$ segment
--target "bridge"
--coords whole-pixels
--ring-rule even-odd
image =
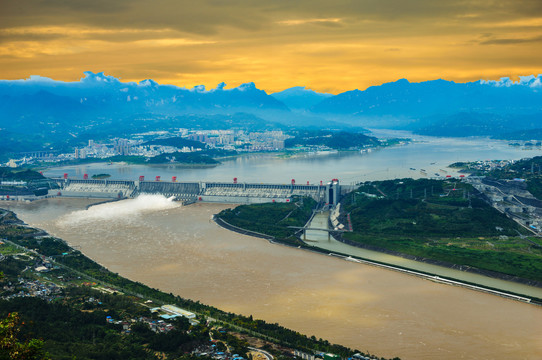
[[[65,197],[75,197],[109,199],[132,198],[142,194],[159,194],[187,204],[197,202],[220,203],[248,204],[272,202],[289,202],[293,196],[304,196],[311,197],[317,201],[329,204],[336,204],[341,194],[350,190],[349,186],[340,186],[337,178],[328,183],[312,184],[296,184],[294,180],[289,184],[257,183],[238,183],[235,178],[233,183],[221,182],[177,182],[175,178],[170,181],[160,181],[158,176],[155,181],[146,181],[141,176],[139,180],[77,179],[72,179],[66,177],[51,179],[58,185],[58,189],[50,192],[50,195]]]

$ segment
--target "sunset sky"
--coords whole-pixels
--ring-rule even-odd
[[[271,93],[295,86],[304,86],[318,91],[335,93],[377,85],[402,78],[415,82],[440,78],[461,82],[542,73],[542,0],[494,0],[357,0],[347,1],[297,0],[201,0],[195,1],[173,0],[17,0],[0,0],[0,79],[23,79],[35,74],[67,81],[76,81],[83,76],[83,71],[103,72],[126,81],[139,81],[150,77],[160,83],[191,87],[200,83],[211,89],[224,80],[230,88],[253,80],[257,87]]]

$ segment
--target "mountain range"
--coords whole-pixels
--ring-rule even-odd
[[[223,83],[212,89],[206,89],[203,85],[188,88],[160,84],[150,79],[137,82],[124,82],[117,78],[100,73],[86,72],[79,81],[65,82],[38,76],[23,80],[0,80],[0,134],[22,134],[59,139],[101,135],[118,136],[139,131],[184,127],[215,128],[221,124],[229,128],[248,128],[252,130],[299,128],[354,129],[359,130],[364,127],[406,129],[419,133],[441,136],[488,136],[542,127],[542,75],[521,77],[519,82],[504,78],[497,81],[480,81],[460,83],[440,79],[415,83],[403,79],[362,90],[351,90],[336,95],[318,92],[302,87],[294,87],[271,95],[257,88],[253,82],[230,88]]]

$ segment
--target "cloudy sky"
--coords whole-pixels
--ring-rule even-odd
[[[337,93],[406,78],[414,82],[440,78],[462,82],[542,73],[542,0],[335,0],[331,1],[315,0],[151,0],[0,0],[0,79],[22,79],[34,74],[74,82],[83,76],[83,71],[104,72],[127,81],[139,81],[150,77],[160,83],[190,87],[201,84],[211,88],[223,81],[230,87],[251,81],[269,93],[293,86],[306,86],[315,90]]]

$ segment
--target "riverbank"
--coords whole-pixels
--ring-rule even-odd
[[[534,360],[541,349],[536,335],[542,331],[542,313],[540,307],[455,286],[450,286],[374,266],[365,266],[308,251],[297,251],[293,247],[277,246],[266,240],[243,235],[225,229],[210,220],[211,216],[232,205],[214,204],[172,205],[155,197],[144,202],[133,199],[98,206],[86,211],[85,206],[94,201],[85,199],[52,199],[31,203],[5,203],[32,227],[44,229],[125,278],[136,280],[153,288],[208,304],[231,313],[251,315],[268,323],[278,323],[290,329],[357,349],[391,358],[398,356],[404,359],[434,359],[452,360],[458,357],[471,360],[520,358]]]
[[[539,288],[542,288],[542,283],[534,280],[531,280],[487,270],[477,268],[465,265],[460,265],[433,259],[419,257],[394,251],[375,246],[364,244],[346,239],[339,234],[333,237],[334,239],[345,244],[362,249],[365,249],[391,255],[400,257],[406,259],[456,270],[477,274],[493,278],[517,283]]]
[[[61,269],[73,271],[83,278],[79,282],[95,282],[94,288],[107,288],[114,292],[122,293],[136,297],[142,302],[151,299],[156,305],[173,304],[196,313],[206,319],[227,325],[232,324],[236,329],[260,338],[289,348],[311,353],[320,352],[331,352],[346,357],[352,356],[355,351],[341,345],[332,344],[321,339],[317,340],[280,326],[276,323],[272,324],[245,316],[223,311],[211,306],[152,288],[140,282],[135,282],[110,271],[103,266],[87,257],[79,251],[68,245],[65,241],[51,236],[45,231],[28,226],[18,219],[13,212],[0,208],[0,237],[8,243],[30,253],[46,258]],[[54,275],[55,267],[47,275]]]
[[[542,305],[542,297],[533,296],[532,294],[527,294],[515,292],[502,288],[489,286],[476,282],[471,282],[461,279],[444,275],[440,273],[420,271],[419,269],[403,266],[388,262],[378,261],[360,256],[353,253],[348,253],[327,249],[314,245],[310,245],[299,239],[301,245],[297,246],[289,242],[283,241],[275,237],[239,227],[231,224],[221,219],[219,215],[214,215],[213,218],[218,225],[228,230],[236,232],[245,235],[253,236],[267,239],[271,243],[284,245],[322,254],[342,258],[349,261],[359,262],[381,267],[434,281],[445,283],[449,285],[460,286],[474,290],[481,291],[525,302]],[[460,267],[459,265],[447,264],[442,265],[428,259],[425,263],[442,267],[443,268],[457,270],[464,272],[469,272],[465,267]],[[485,276],[488,275],[474,271],[469,271],[472,273]],[[532,286],[523,282],[517,281],[521,284]],[[500,280],[511,281],[508,279],[502,279]],[[392,255],[398,256],[401,254],[393,254]],[[408,259],[417,261],[416,259]]]

